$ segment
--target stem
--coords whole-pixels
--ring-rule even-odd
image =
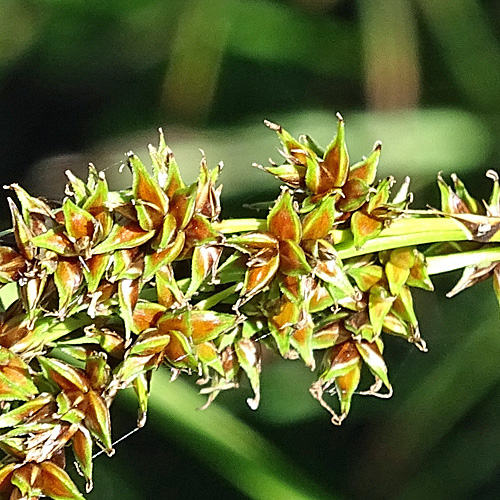
[[[456,242],[472,240],[472,236],[468,229],[457,220],[436,215],[430,213],[429,216],[402,218],[392,221],[390,225],[382,230],[378,236],[368,241],[360,248],[355,247],[352,234],[350,229],[335,230],[331,233],[336,244],[336,249],[340,258],[345,259],[375,252],[409,246],[415,246],[443,242]],[[495,246],[471,251],[428,257],[428,274],[437,274],[475,265],[488,264],[500,260],[500,246]],[[216,229],[226,234],[249,231],[265,231],[267,227],[265,219],[252,219],[229,219],[216,224]],[[491,238],[490,242],[500,242],[500,231]]]
[[[340,257],[345,259],[370,253],[402,247],[443,242],[464,241],[472,239],[470,232],[460,223],[453,219],[432,216],[427,218],[403,218],[394,220],[389,227],[383,229],[378,236],[368,241],[360,248],[355,247],[352,237],[348,238],[344,237],[346,241],[337,245],[336,248]],[[344,230],[349,234],[351,230]]]
[[[427,257],[427,270],[429,275],[438,274],[455,270],[474,265],[485,266],[493,262],[500,262],[500,247],[496,246],[488,248],[472,251],[443,255]]]
[[[215,230],[225,234],[229,234],[238,232],[255,231],[265,231],[267,227],[267,223],[266,219],[247,218],[245,219],[228,219],[218,222],[213,225]]]

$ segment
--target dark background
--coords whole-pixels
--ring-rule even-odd
[[[483,176],[487,168],[499,168],[500,138],[500,2],[491,0],[0,0],[0,171],[3,184],[19,181],[35,194],[56,198],[62,196],[66,168],[83,175],[90,160],[117,185],[130,181],[117,170],[129,148],[145,157],[147,143],[157,141],[157,128],[162,126],[187,178],[194,179],[203,147],[211,166],[224,159],[224,216],[242,214],[241,204],[274,198],[277,185],[250,164],[278,158],[276,137],[262,125],[264,117],[280,123],[293,134],[308,133],[325,145],[335,133],[335,112],[340,111],[346,120],[347,139],[353,161],[370,152],[375,139],[384,141],[380,175],[411,176],[418,208],[438,204],[435,175],[457,172],[477,196],[487,196],[491,185]],[[430,352],[425,355],[398,339],[387,343],[387,358],[395,395],[388,401],[355,397],[351,415],[341,428],[335,428],[306,390],[314,376],[298,362],[270,361],[263,369],[263,402],[255,413],[245,406],[248,388],[221,396],[207,412],[195,411],[204,402],[188,379],[168,382],[166,373],[160,373],[154,386],[148,426],[118,445],[115,458],[96,458],[95,487],[88,499],[137,500],[155,498],[353,499],[496,498],[500,497],[500,341],[497,306],[489,281],[448,300],[444,296],[458,275],[435,278],[436,294],[416,293],[416,307]],[[129,394],[114,405],[114,436],[119,437],[135,426],[135,404]],[[5,228],[8,224],[5,196],[0,202]]]

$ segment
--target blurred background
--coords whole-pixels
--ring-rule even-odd
[[[483,176],[488,168],[500,169],[500,2],[491,0],[0,0],[0,170],[3,184],[19,181],[34,194],[55,198],[62,196],[66,168],[84,176],[89,161],[106,171],[114,187],[130,182],[126,175],[117,173],[126,151],[132,149],[145,159],[147,144],[157,142],[157,127],[162,127],[188,181],[195,178],[203,148],[212,167],[224,159],[224,216],[259,216],[241,206],[274,198],[278,184],[250,165],[278,158],[276,136],[262,124],[264,118],[280,123],[295,136],[306,132],[324,146],[335,133],[337,110],[345,117],[350,155],[354,162],[370,152],[376,139],[383,141],[380,175],[411,176],[417,207],[439,204],[435,180],[438,171],[459,173],[476,196],[488,196],[490,186]],[[454,274],[435,278],[436,294],[416,293],[421,330],[430,350],[426,355],[397,339],[387,342],[387,358],[395,395],[389,401],[357,397],[347,421],[338,429],[307,392],[314,375],[298,362],[273,361],[264,366],[262,406],[254,413],[245,405],[249,387],[223,395],[205,412],[195,410],[205,402],[189,379],[169,383],[167,372],[158,373],[153,389],[148,426],[118,445],[116,456],[96,458],[95,487],[88,499],[140,500],[157,498],[286,499],[495,499],[500,497],[500,341],[497,306],[489,281],[448,300],[444,296],[459,276]],[[114,405],[114,435],[117,439],[135,426],[136,409],[133,395],[127,394]],[[4,196],[0,208],[4,228],[9,224]]]

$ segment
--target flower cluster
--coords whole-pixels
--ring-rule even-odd
[[[86,182],[70,174],[63,203],[53,204],[29,194],[16,184],[9,186],[15,193],[19,204],[10,199],[13,241],[0,247],[0,282],[15,291],[16,299],[4,309],[0,321],[0,447],[5,454],[0,467],[0,494],[2,498],[34,500],[44,496],[59,500],[74,500],[84,498],[64,469],[70,446],[89,492],[92,487],[92,458],[96,444],[111,455],[113,450],[109,409],[119,389],[134,387],[139,405],[138,427],[145,424],[151,376],[161,364],[170,367],[173,379],[183,372],[197,374],[202,393],[208,395],[207,406],[222,390],[237,387],[245,376],[255,394],[246,401],[253,410],[259,406],[263,348],[275,351],[285,359],[301,358],[313,371],[320,359],[317,379],[309,391],[332,414],[332,422],[339,425],[349,412],[354,393],[386,397],[393,393],[383,355],[386,335],[402,337],[424,351],[426,346],[420,335],[410,287],[432,290],[428,261],[467,255],[465,275],[451,294],[493,274],[498,294],[500,278],[498,247],[500,220],[500,191],[497,174],[489,172],[494,181],[493,196],[484,207],[471,197],[459,179],[454,177],[455,191],[439,179],[442,196],[442,210],[410,211],[409,179],[393,194],[394,180],[375,178],[382,144],[376,143],[369,156],[350,166],[345,140],[344,123],[339,114],[337,135],[324,151],[307,135],[297,140],[276,124],[265,122],[281,139],[283,163],[261,168],[282,181],[284,187],[264,220],[221,220],[221,186],[216,186],[221,164],[210,171],[203,156],[197,181],[188,186],[183,180],[177,163],[161,134],[159,148],[150,147],[151,171],[131,152],[126,162],[133,176],[131,189],[111,191],[103,173],[90,166]],[[444,222],[453,230],[454,245],[451,249],[440,228],[433,233],[431,224]],[[325,400],[325,394],[337,394],[340,410],[333,410]],[[436,242],[424,255],[416,245]],[[422,222],[430,225],[426,233],[413,229]]]

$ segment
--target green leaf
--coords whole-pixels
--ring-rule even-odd
[[[291,344],[298,352],[305,363],[311,370],[315,370],[315,360],[313,354],[313,343],[312,341],[314,326],[311,315],[301,310],[299,317],[299,321],[293,326],[291,339],[290,340]]]

